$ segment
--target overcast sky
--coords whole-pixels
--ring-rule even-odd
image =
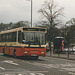
[[[1,22],[6,23],[13,22],[14,23],[20,21],[30,21],[31,17],[30,19],[30,12],[31,14],[30,9],[31,11],[30,7],[31,7],[30,3],[31,5],[30,1],[26,0],[0,0],[0,23],[3,23]],[[70,19],[75,17],[75,0],[55,0],[55,2],[59,3],[60,6],[64,7],[64,13],[65,17],[63,19],[65,22],[69,20],[70,20]],[[33,22],[39,21],[41,18],[40,13],[39,15],[38,10],[42,7],[42,3],[43,4],[45,0],[33,0]]]

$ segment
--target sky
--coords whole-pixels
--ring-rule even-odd
[[[28,0],[0,0],[0,23],[8,23],[12,22],[15,23],[21,21],[30,21],[31,17],[31,2]],[[75,0],[55,0],[55,2],[59,4],[60,7],[64,7],[64,11],[63,9],[64,15],[65,17],[62,18],[64,22],[71,20],[70,19],[75,17]],[[40,14],[38,12],[39,9],[43,7],[42,6],[45,0],[32,0],[33,2],[33,23],[34,23],[41,20],[42,19]]]

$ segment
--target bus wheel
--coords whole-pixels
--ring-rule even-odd
[[[5,55],[5,51],[3,47],[3,55]]]
[[[14,58],[16,58],[16,51],[14,51]]]

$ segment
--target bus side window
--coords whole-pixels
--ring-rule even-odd
[[[12,32],[11,35],[11,40],[12,42],[16,42],[17,36],[17,32]]]
[[[22,31],[22,43],[25,43],[26,39],[25,35]]]
[[[1,42],[3,42],[2,37],[2,33],[1,36]]]
[[[8,34],[6,34],[6,42],[8,42]]]
[[[11,42],[11,35],[12,34],[8,33],[8,42]]]
[[[18,42],[21,43],[22,41],[22,35],[21,31],[18,31]]]
[[[1,33],[0,35],[0,43],[1,41]]]
[[[5,34],[2,34],[1,38],[3,43],[4,42],[6,41],[5,38]]]

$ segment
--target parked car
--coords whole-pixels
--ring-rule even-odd
[[[62,53],[68,53],[69,52],[71,54],[75,54],[75,47],[71,48],[64,48],[62,51]]]

